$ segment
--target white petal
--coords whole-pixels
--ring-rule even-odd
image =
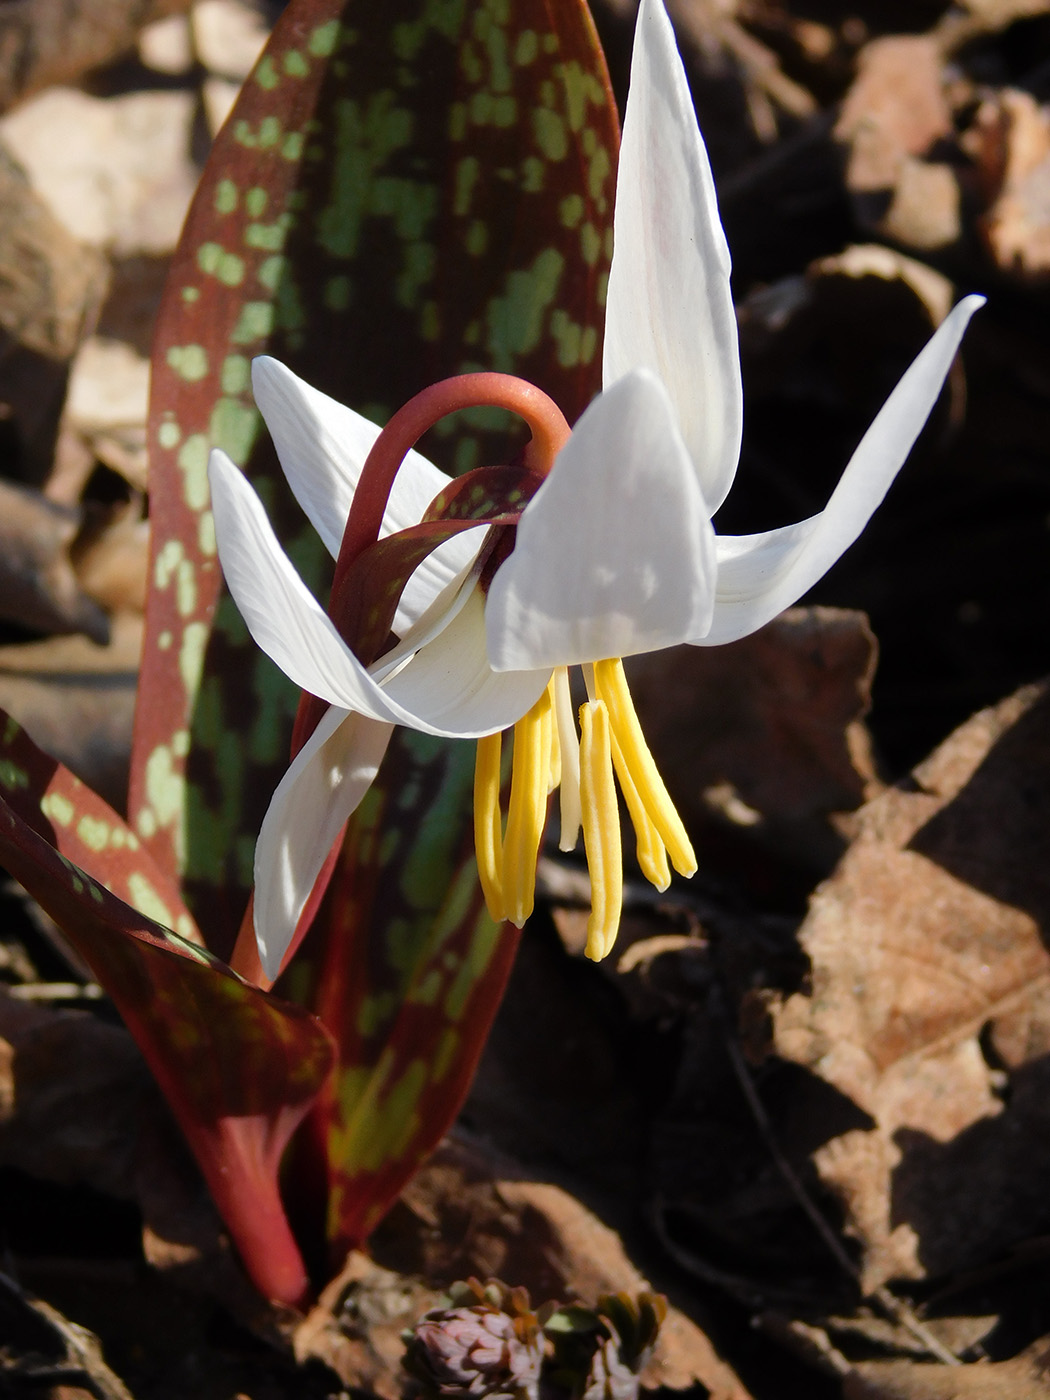
[[[542,678],[495,677],[486,660],[481,599],[472,610],[468,605],[384,687],[378,684],[355,657],[303,583],[277,541],[259,499],[243,475],[221,451],[213,450],[209,464],[219,555],[229,589],[255,641],[297,685],[337,707],[439,736],[472,738],[501,729],[516,721],[543,689]],[[431,691],[406,679],[416,671],[430,676]]]
[[[708,157],[697,126],[686,78],[662,0],[641,0],[619,161],[604,351],[604,380],[606,387],[638,365],[655,369],[667,386],[711,512],[722,503],[735,474],[740,451],[742,400],[737,332],[729,280],[730,258],[720,221]]]
[[[535,705],[550,679],[550,668],[541,666],[497,672],[490,663],[486,645],[486,601],[479,587],[468,586],[464,603],[438,637],[417,652],[410,663],[384,683],[385,695],[407,710],[425,713],[432,724],[446,726],[444,732],[472,738],[510,726]]]
[[[308,385],[272,357],[258,357],[251,364],[254,396],[272,437],[283,470],[295,497],[334,558],[338,553],[349,509],[365,460],[381,430],[375,423]],[[451,479],[415,450],[409,452],[395,479],[381,528],[381,537],[417,523],[432,500]],[[461,536],[436,550],[409,581],[395,620],[395,632],[402,634],[441,590],[476,553],[476,543]]]
[[[373,782],[394,727],[334,708],[326,711],[313,735],[294,759],[275,792],[260,831],[255,854],[254,921],[261,962],[267,977],[274,981],[321,868],[343,824],[354,811]]]
[[[715,572],[714,537],[707,510],[664,387],[650,371],[638,370],[618,382],[589,406],[518,525],[516,546],[491,583],[486,611],[489,657],[498,670],[559,666],[633,654],[668,646],[705,631],[711,618]]]
[[[718,538],[718,581],[714,620],[708,633],[691,639],[698,645],[716,645],[746,636],[778,615],[811,588],[860,534],[905,461],[937,398],[970,318],[985,300],[979,296],[968,296],[955,307],[901,379],[855,451],[823,512],[805,521],[760,535]]]

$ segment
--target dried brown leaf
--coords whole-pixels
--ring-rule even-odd
[[[835,130],[835,138],[849,147],[846,182],[854,198],[856,213],[862,225],[912,247],[931,250],[955,242],[960,234],[959,191],[953,167],[930,158],[938,143],[952,134],[952,116],[942,83],[942,52],[932,36],[910,35],[881,38],[868,43],[860,53],[857,77],[845,99]]]
[[[799,938],[812,961],[812,992],[791,997],[776,1017],[775,1040],[781,1054],[808,1067],[849,1097],[876,1122],[830,1140],[813,1155],[820,1175],[843,1201],[849,1230],[864,1246],[864,1285],[870,1290],[888,1278],[940,1274],[970,1266],[1047,1226],[1045,1179],[1050,1167],[1050,1056],[1046,1054],[1050,961],[1044,937],[1050,915],[1050,868],[1045,857],[1046,816],[1050,811],[1050,698],[1044,687],[1030,687],[965,724],[915,772],[914,786],[892,789],[858,813],[856,838],[833,876],[816,892]],[[982,1050],[983,1029],[1015,1058],[1006,1104],[1001,1096],[1002,1075]]]
[[[107,287],[108,267],[103,256],[84,246],[59,223],[6,148],[0,144],[0,370],[2,411],[17,431],[22,478],[42,482],[50,469],[52,448],[66,390],[69,362],[98,312]]]
[[[997,265],[1003,270],[1027,276],[1046,276],[1050,271],[1050,113],[1027,92],[1006,88],[981,105],[969,138],[989,205],[980,225],[985,241]]]
[[[190,0],[10,0],[0,8],[0,110],[5,110],[30,94],[54,83],[67,82],[131,49],[141,26],[164,15],[189,8]]]
[[[1050,1390],[1050,1355],[1045,1340],[1021,1356],[1003,1362],[950,1367],[904,1361],[861,1362],[843,1382],[843,1400],[1044,1400]]]

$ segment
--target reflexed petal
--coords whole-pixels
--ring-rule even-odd
[[[374,779],[394,728],[333,707],[324,714],[317,728],[291,764],[274,793],[256,844],[254,918],[260,957],[267,978],[275,980],[315,880],[343,824],[360,803]]]
[[[480,600],[472,610],[469,604],[389,682],[381,687],[363,668],[309,592],[277,542],[263,508],[252,487],[224,453],[214,450],[208,463],[219,553],[228,587],[255,641],[297,685],[335,706],[385,722],[398,723],[438,736],[474,738],[507,726],[519,718],[543,689],[544,678],[495,677],[485,658],[484,627]],[[416,686],[408,678],[417,671],[431,680]]]
[[[655,369],[668,389],[709,510],[718,509],[732,482],[740,454],[742,399],[736,323],[729,282],[730,258],[720,221],[708,158],[697,127],[686,78],[662,0],[643,0],[639,14],[619,162],[614,225],[614,251],[609,283],[604,354],[604,381],[607,387],[637,365]]]
[[[252,373],[254,396],[272,437],[283,470],[297,500],[334,558],[338,553],[349,509],[365,460],[381,430],[374,423],[305,383],[271,356],[254,359]],[[418,523],[429,504],[450,479],[418,452],[411,451],[394,481],[381,532],[384,536]],[[460,537],[439,547],[411,578],[394,621],[399,636],[476,553],[476,542]]]
[[[983,304],[983,297],[971,296],[958,303],[900,381],[859,444],[823,512],[800,523],[756,536],[718,538],[719,563],[715,616],[709,631],[692,639],[696,645],[715,645],[742,638],[765,624],[803,595],[858,537],[903,464],[936,401],[971,315]]]
[[[525,670],[618,657],[667,646],[706,631],[711,617],[715,571],[714,537],[705,504],[665,389],[653,373],[641,369],[616,383],[589,407],[517,526],[516,546],[491,583],[486,609],[489,656],[497,670]]]

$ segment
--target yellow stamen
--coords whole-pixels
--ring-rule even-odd
[[[474,834],[479,877],[488,910],[493,919],[501,923],[506,916],[502,890],[503,858],[500,806],[501,768],[501,733],[496,733],[477,740],[474,791]]]
[[[622,857],[619,816],[612,766],[610,719],[606,704],[599,700],[586,703],[580,709],[580,763],[584,842],[591,883],[591,910],[587,928],[586,957],[596,961],[602,959],[611,950],[618,930],[622,906]]]
[[[617,779],[636,833],[636,855],[643,876],[660,891],[664,891],[670,886],[670,870],[668,864],[666,848],[655,825],[651,820],[625,761],[616,734],[611,732],[612,757]]]
[[[552,710],[549,688],[525,716],[515,724],[511,791],[503,853],[502,885],[505,916],[520,928],[532,911],[534,902],[536,866],[547,809],[547,787],[551,756]]]
[[[567,668],[561,667],[556,669],[552,680],[555,706],[556,729],[558,734],[561,759],[559,849],[570,852],[576,845],[581,824],[580,775],[579,744],[570,693]]]
[[[548,781],[548,794],[552,793],[560,786],[562,773],[561,745],[559,731],[555,712],[556,700],[554,675],[548,685],[548,693],[551,703],[551,722],[550,761]]]
[[[621,660],[613,659],[594,663],[595,690],[598,697],[608,706],[611,729],[618,742],[625,768],[647,813],[666,849],[675,870],[686,877],[695,873],[697,866],[694,852],[682,822],[673,804],[646,743],[629,692]]]

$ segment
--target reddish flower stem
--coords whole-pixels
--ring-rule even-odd
[[[387,423],[366,459],[348,517],[334,575],[332,593],[334,597],[348,568],[364,549],[377,542],[393,482],[408,452],[431,427],[451,413],[470,407],[501,407],[524,419],[533,435],[525,450],[525,466],[544,477],[570,434],[569,426],[555,402],[539,388],[517,377],[495,372],[478,372],[450,378],[428,387],[403,406]]]

